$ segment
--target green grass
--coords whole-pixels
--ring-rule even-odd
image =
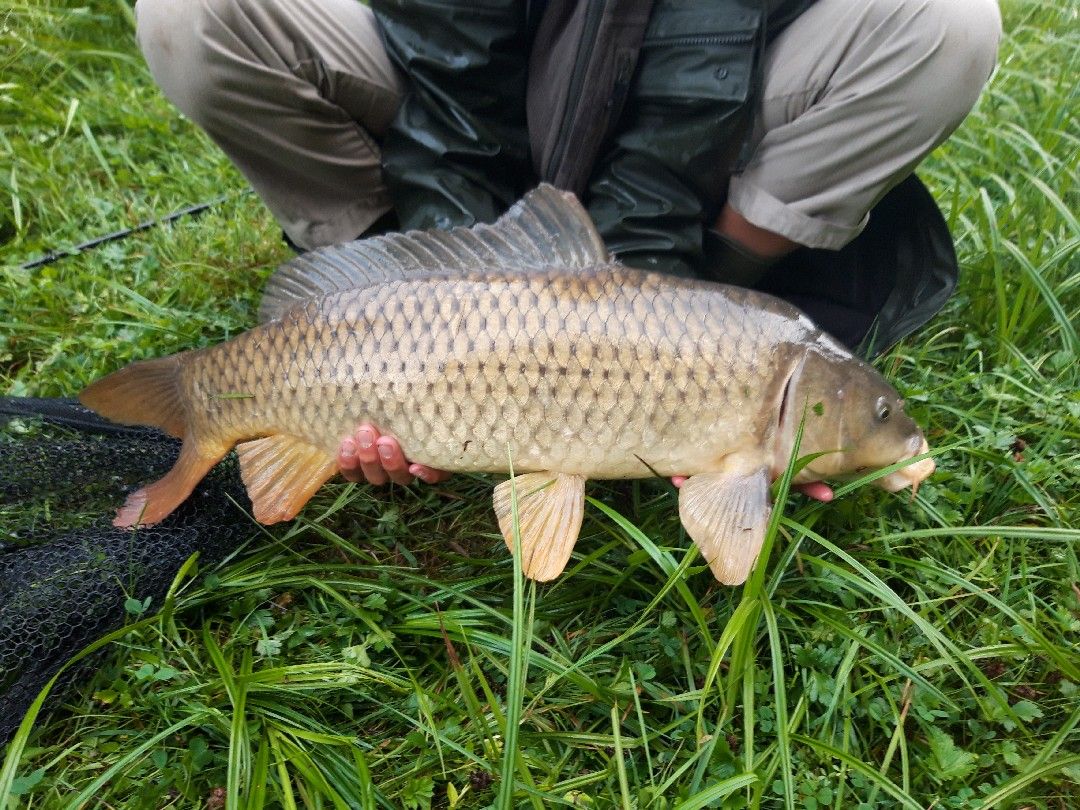
[[[1077,359],[1080,306],[1077,91],[1080,21],[1068,2],[1005,2],[1006,32],[999,70],[972,117],[921,169],[950,221],[964,270],[960,291],[939,318],[880,362],[941,454],[938,473],[913,498],[857,486],[827,507],[793,496],[767,543],[768,558],[743,589],[718,587],[679,529],[673,491],[655,483],[593,485],[581,540],[567,573],[552,585],[525,586],[505,550],[490,511],[490,481],[464,476],[438,488],[380,490],[332,486],[292,524],[260,534],[228,565],[179,575],[169,608],[116,635],[96,673],[10,747],[0,778],[13,808],[275,807],[279,808],[548,806],[726,808],[1068,808],[1080,805],[1080,520],[1080,374]],[[157,94],[134,47],[126,3],[15,0],[0,18],[0,392],[70,396],[88,381],[131,360],[222,340],[252,323],[260,282],[285,252],[279,231],[224,158]],[[17,266],[44,252],[224,194],[230,198],[207,213],[31,272]]]

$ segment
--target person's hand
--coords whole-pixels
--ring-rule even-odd
[[[416,477],[431,485],[446,480],[451,476],[449,472],[438,470],[406,460],[397,439],[391,436],[381,436],[376,428],[367,423],[359,426],[354,434],[343,439],[339,446],[337,461],[341,473],[346,480],[354,482],[366,481],[374,485],[381,485],[391,481],[398,484],[409,485]]]
[[[834,493],[831,487],[823,481],[816,481],[803,484],[794,485],[792,488],[810,498],[823,502],[831,502],[834,498]]]
[[[793,486],[792,488],[810,498],[824,502],[830,502],[835,497],[832,488],[827,484],[821,481],[817,481]],[[684,476],[674,476],[671,480],[674,485],[678,488],[688,479]]]

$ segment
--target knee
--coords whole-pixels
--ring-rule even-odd
[[[938,33],[928,32],[930,42],[938,59],[950,74],[949,78],[966,87],[974,87],[975,96],[988,79],[996,63],[1002,28],[999,6],[997,0],[922,0],[929,23]]]
[[[958,125],[972,108],[994,69],[1002,31],[1000,13],[997,0],[910,0],[917,11],[913,23],[920,41],[917,57],[926,68],[923,72],[928,95],[926,102],[947,116],[953,126]]]
[[[189,118],[205,126],[205,117],[211,113],[219,93],[222,73],[215,68],[216,61],[213,55],[224,38],[221,34],[235,17],[236,0],[137,0],[135,8],[137,40],[151,74],[165,95]]]

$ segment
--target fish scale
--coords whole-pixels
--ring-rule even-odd
[[[294,432],[331,454],[356,425],[368,421],[395,435],[410,458],[435,467],[487,472],[505,470],[509,455],[520,470],[556,468],[594,478],[613,478],[690,472],[746,434],[759,439],[767,421],[734,406],[738,398],[775,396],[777,363],[793,363],[810,328],[792,309],[764,296],[731,288],[672,287],[661,276],[600,266],[573,276],[558,271],[525,277],[489,275],[478,281],[438,278],[405,281],[328,296],[222,345],[195,353],[185,365],[185,398],[196,406],[197,432],[229,445],[253,436]],[[768,329],[731,330],[730,324],[749,318],[768,321]],[[431,313],[422,333],[414,329],[416,312]],[[696,435],[702,422],[710,424],[710,440],[703,442]]]
[[[256,518],[268,524],[291,518],[335,470],[339,443],[364,422],[394,436],[411,461],[451,471],[508,472],[511,462],[518,477],[495,487],[493,504],[508,546],[520,528],[524,572],[535,579],[550,579],[565,567],[582,521],[585,479],[689,475],[679,494],[680,518],[722,582],[743,581],[761,546],[768,517],[768,481],[784,469],[803,421],[803,452],[823,454],[799,473],[800,481],[882,467],[926,451],[926,442],[889,385],[786,302],[755,291],[631,270],[610,259],[590,220],[573,196],[542,185],[495,223],[451,231],[388,235],[299,256],[270,278],[260,312],[263,323],[221,345],[134,364],[86,388],[82,401],[111,419],[159,426],[184,439],[179,459],[167,475],[132,494],[117,514],[117,526],[156,522],[175,508],[213,464],[235,445]],[[885,478],[891,488],[916,484],[934,468],[927,458]],[[518,520],[513,520],[511,488],[520,486]]]

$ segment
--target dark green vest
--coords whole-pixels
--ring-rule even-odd
[[[538,14],[529,1],[372,0],[389,54],[410,79],[409,91],[382,145],[384,171],[403,228],[449,227],[493,220],[537,182],[546,181],[578,193],[612,252],[632,266],[681,275],[698,275],[702,267],[704,235],[722,207],[731,171],[737,170],[761,81],[762,54],[769,41],[813,0],[584,0],[549,0]],[[875,348],[886,347],[927,321],[941,307],[955,285],[956,263],[948,233],[934,202],[914,178],[887,196],[871,215],[871,227],[843,251],[797,251],[758,285],[792,301],[852,346],[870,334]],[[902,217],[890,216],[900,202]]]

